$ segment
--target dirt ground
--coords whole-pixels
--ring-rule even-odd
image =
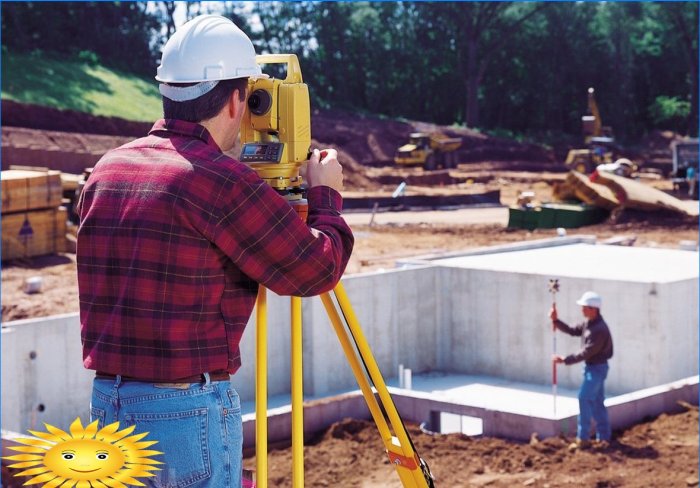
[[[545,487],[675,487],[698,486],[698,409],[689,405],[683,413],[659,417],[616,434],[615,444],[605,451],[568,452],[568,439],[553,438],[527,444],[492,438],[471,439],[460,435],[430,436],[410,427],[419,454],[430,463],[438,487],[505,487],[522,486]],[[539,201],[550,201],[553,183],[563,180],[567,172],[560,165],[562,148],[549,149],[490,138],[464,129],[440,128],[449,135],[463,137],[466,146],[460,150],[458,169],[426,172],[419,168],[398,169],[389,166],[395,148],[412,129],[431,129],[422,125],[358,117],[342,113],[316,112],[311,125],[318,146],[338,148],[346,172],[346,195],[361,193],[390,194],[402,180],[408,182],[407,191],[413,194],[472,193],[499,190],[501,204],[512,205],[521,191],[534,191]],[[397,259],[440,251],[452,251],[553,236],[552,230],[508,229],[501,225],[473,224],[427,224],[355,226],[356,244],[347,273],[357,273],[392,267]],[[376,429],[368,422],[349,420],[335,425],[305,446],[306,486],[387,488],[402,486],[385,457]],[[2,322],[78,311],[75,254],[66,254],[2,263]],[[601,241],[616,236],[634,236],[635,245],[677,248],[681,240],[698,241],[698,219],[673,214],[625,211],[604,223],[579,229],[580,233],[593,234]],[[290,487],[291,457],[289,449],[270,452],[270,487]],[[30,295],[23,291],[26,278],[42,276],[42,292]],[[668,182],[648,174],[643,181],[662,190],[671,190]],[[120,134],[118,121],[109,120],[107,134]],[[31,128],[26,109],[18,125]],[[81,141],[90,146],[91,134],[80,134]],[[59,147],[62,141],[52,132],[51,138]],[[91,129],[101,126],[90,118]],[[72,131],[76,118],[73,113],[70,118]],[[247,466],[254,466],[254,459],[246,459]],[[35,129],[56,130],[52,125]],[[8,123],[3,106],[3,124]],[[3,471],[4,487],[8,478]]]
[[[685,412],[673,415],[663,414],[652,421],[636,425],[624,431],[614,433],[614,442],[606,449],[569,450],[570,439],[554,438],[539,440],[534,435],[529,444],[493,438],[472,438],[459,434],[427,435],[414,426],[409,426],[409,433],[420,456],[429,464],[437,488],[489,487],[510,488],[518,486],[546,488],[568,487],[595,488],[625,487],[630,488],[692,487],[698,485],[698,408],[689,405]],[[401,482],[387,458],[376,427],[370,422],[348,419],[335,425],[305,447],[305,485],[313,487],[402,488]],[[278,488],[291,487],[291,449],[270,451],[268,458],[269,485]],[[244,459],[244,465],[254,470],[255,458]]]
[[[520,229],[509,229],[502,226],[485,224],[466,225],[426,224],[408,225],[360,225],[353,228],[356,238],[355,248],[347,269],[347,274],[394,268],[396,260],[415,256],[552,237],[553,229],[538,229],[531,231]],[[79,310],[75,254],[65,254],[39,257],[29,260],[18,260],[2,263],[2,322],[65,313],[75,312]],[[614,223],[610,222],[578,229],[580,233],[595,235],[600,241],[618,236],[632,236],[636,238],[635,246],[643,246],[677,248],[681,240],[698,241],[698,221],[666,215],[660,222],[643,215],[628,213]],[[42,279],[42,289],[41,293],[28,294],[24,292],[26,279],[40,275]]]
[[[684,412],[671,415],[663,414],[655,419],[615,433],[610,447],[604,450],[590,449],[572,452],[568,448],[570,440],[558,437],[539,440],[534,435],[529,444],[493,438],[472,438],[459,434],[427,435],[413,425],[408,426],[409,433],[420,456],[429,464],[437,488],[467,488],[476,487],[511,488],[515,487],[556,488],[570,487],[585,488],[677,488],[698,486],[698,408],[687,404]],[[325,432],[308,442],[304,449],[305,486],[345,488],[402,488],[401,483],[387,457],[375,426],[371,422],[347,419],[332,426]],[[268,457],[268,486],[275,488],[291,487],[291,449],[270,450]],[[3,465],[3,487],[19,488],[22,480],[10,478],[13,472]],[[244,459],[244,467],[255,470],[255,457]]]

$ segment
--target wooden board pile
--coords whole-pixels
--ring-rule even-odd
[[[65,252],[66,244],[67,211],[62,205],[62,190],[61,171],[43,170],[9,170],[0,172],[2,205],[1,219],[2,231],[2,261]]]
[[[571,171],[563,183],[555,186],[553,196],[555,200],[560,201],[579,200],[587,204],[610,210],[618,208],[627,208],[648,211],[668,210],[691,216],[688,207],[683,206],[680,200],[664,192],[646,185],[635,180],[605,172],[595,172],[589,177],[575,171]]]

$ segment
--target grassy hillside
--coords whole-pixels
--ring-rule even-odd
[[[154,79],[149,80],[101,66],[97,63],[82,62],[76,59],[59,58],[52,54],[42,53],[20,54],[9,52],[3,48],[2,55],[2,99],[85,112],[95,115],[113,116],[136,121],[152,121],[162,116],[161,99]]]

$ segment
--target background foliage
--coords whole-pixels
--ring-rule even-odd
[[[300,55],[305,81],[311,86],[313,105],[339,108],[446,124],[458,123],[485,130],[547,139],[580,134],[580,118],[586,111],[586,88],[594,86],[604,123],[613,127],[618,138],[630,142],[657,128],[698,135],[698,2],[435,2],[298,2],[179,2],[187,18],[214,9],[230,17],[251,36],[259,52],[292,52]],[[146,77],[154,76],[162,43],[175,28],[175,6],[173,2],[3,3],[2,8],[2,52],[62,55],[88,64],[97,62]]]

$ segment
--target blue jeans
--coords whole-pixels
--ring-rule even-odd
[[[591,423],[592,418],[596,424],[597,439],[607,441],[611,440],[611,430],[607,411],[604,405],[604,384],[609,368],[607,363],[584,366],[584,379],[578,394],[580,412],[578,419],[578,423],[577,438],[587,441],[590,437]]]
[[[124,381],[119,376],[115,379],[94,379],[91,406],[91,421],[99,420],[99,428],[119,420],[119,430],[132,425],[137,425],[134,433],[149,432],[144,441],[159,441],[146,449],[160,451],[163,455],[155,455],[151,458],[162,462],[161,471],[154,471],[155,477],[137,479],[148,486],[160,488],[175,488],[188,487],[237,488],[241,486],[242,452],[242,429],[240,399],[228,381],[211,382],[207,373],[206,380],[201,383],[165,384]]]

